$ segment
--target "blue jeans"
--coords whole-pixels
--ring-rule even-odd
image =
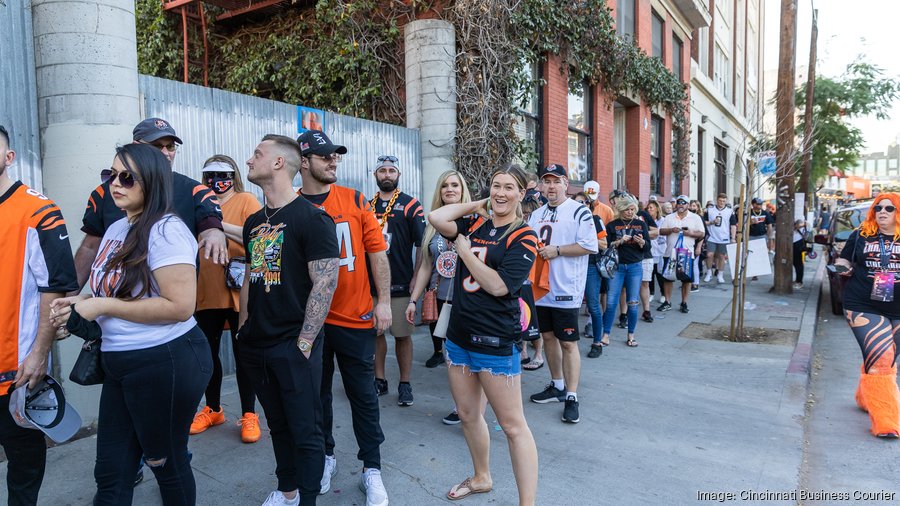
[[[640,302],[640,290],[642,275],[642,266],[641,262],[630,264],[619,264],[617,273],[610,283],[606,311],[603,317],[604,325],[604,334],[609,334],[617,312],[617,307],[622,289],[625,288],[626,292],[628,333],[633,334],[636,327]]]
[[[600,292],[602,277],[599,271],[594,263],[589,262],[587,272],[585,291],[585,297],[588,311],[590,315],[593,332],[593,343],[601,343],[603,324],[603,314],[600,302]]]

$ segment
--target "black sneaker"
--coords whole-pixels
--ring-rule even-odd
[[[461,421],[458,414],[456,410],[454,410],[444,417],[443,416],[442,422],[447,425],[455,425],[460,424]]]
[[[414,405],[412,390],[410,383],[401,382],[398,387],[398,405],[403,407]]]
[[[442,352],[436,352],[426,361],[425,366],[428,368],[434,368],[443,363],[444,359]]]
[[[617,326],[622,329],[626,329],[627,327],[627,314],[620,314]]]
[[[667,301],[663,303],[657,308],[657,311],[664,312],[669,311],[673,308],[670,302]]]
[[[588,358],[597,358],[601,356],[602,354],[603,348],[601,345],[597,344],[592,344],[590,350],[587,355]]]
[[[379,378],[375,378],[374,383],[375,389],[377,396],[382,396],[388,393],[388,384],[386,380]]]
[[[556,388],[551,381],[543,391],[530,396],[531,402],[540,403],[561,402],[565,401],[565,392]]]
[[[642,320],[651,324],[654,320],[649,310],[648,311],[644,311],[642,315]]]
[[[687,303],[683,302],[680,305],[680,311],[683,313],[688,313],[689,311],[689,309]]]
[[[570,396],[565,399],[565,405],[562,418],[561,418],[563,422],[572,423],[577,423],[580,421],[579,412],[579,405],[578,401],[576,401],[574,396]]]

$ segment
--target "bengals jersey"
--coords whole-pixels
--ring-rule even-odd
[[[447,337],[455,344],[467,350],[490,355],[511,356],[513,344],[521,338],[522,332],[519,298],[523,289],[531,289],[524,284],[530,273],[537,253],[537,234],[527,225],[523,224],[506,234],[509,225],[495,228],[493,222],[463,218],[457,221],[457,232],[469,234],[472,252],[489,267],[497,272],[506,286],[508,294],[496,297],[484,290],[471,274],[463,261],[458,262],[454,283],[450,322]]]
[[[382,231],[386,242],[391,271],[391,296],[410,296],[409,286],[413,276],[414,267],[413,263],[414,247],[421,247],[425,229],[425,219],[422,205],[417,199],[407,194],[400,192],[391,206],[391,210]],[[376,219],[380,225],[390,201],[376,197],[372,202]]]
[[[185,224],[194,236],[210,228],[217,228],[222,229],[222,212],[214,193],[207,187],[192,179],[177,172],[173,172],[173,194],[172,205],[176,214]],[[83,218],[83,225],[81,230],[87,234],[98,237],[102,237],[109,226],[125,216],[125,212],[117,207],[110,193],[108,184],[101,184],[90,195]]]
[[[373,303],[367,264],[367,254],[388,250],[378,223],[365,196],[359,191],[336,185],[331,185],[330,192],[319,195],[308,195],[298,192],[302,196],[331,216],[334,221],[340,253],[340,265],[337,286],[326,322],[337,326],[353,328],[372,328],[374,323],[372,316]]]
[[[16,183],[0,197],[0,237],[4,238],[0,250],[0,341],[0,391],[5,393],[19,365],[31,350],[36,337],[40,315],[40,294],[45,292],[64,293],[78,289],[73,258],[64,219],[58,206],[51,200],[20,182]]]

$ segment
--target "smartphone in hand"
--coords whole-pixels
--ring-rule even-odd
[[[831,264],[833,265],[828,265],[827,268],[830,272],[838,274],[843,274],[847,273],[851,270],[845,266],[841,265]]]

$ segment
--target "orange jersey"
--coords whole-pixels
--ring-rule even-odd
[[[329,192],[323,201],[315,195],[310,196],[299,194],[330,215],[335,224],[340,253],[340,265],[337,288],[334,294],[326,323],[351,328],[371,328],[374,324],[372,315],[373,303],[370,286],[366,254],[387,251],[387,246],[377,220],[366,197],[360,191],[332,184]]]
[[[0,391],[5,392],[10,383],[9,373],[15,374],[15,370],[31,350],[36,337],[40,318],[40,293],[64,293],[78,289],[74,263],[65,222],[58,206],[45,196],[17,181],[10,189],[0,196],[0,235],[3,239],[3,246],[0,251],[0,341]]]
[[[593,214],[600,217],[604,224],[611,222],[615,219],[615,214],[611,207],[598,201],[594,203]]]

